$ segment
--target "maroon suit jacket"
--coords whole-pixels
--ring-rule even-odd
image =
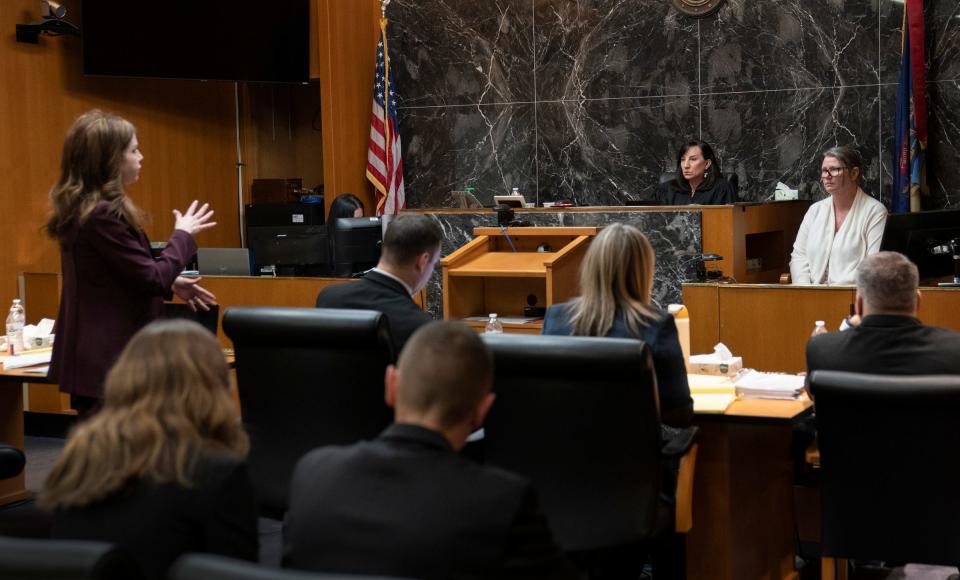
[[[148,239],[142,231],[134,228],[110,211],[108,202],[100,202],[85,222],[68,232],[61,244],[61,264],[63,284],[49,376],[58,381],[62,391],[83,396],[101,398],[105,375],[129,340],[137,331],[160,315],[164,295],[169,295],[172,284],[196,251],[196,244],[190,235],[180,230],[175,230],[161,256],[155,259],[151,253]]]

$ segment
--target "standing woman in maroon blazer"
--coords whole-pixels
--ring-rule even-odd
[[[179,275],[197,249],[193,235],[217,224],[210,221],[213,211],[194,201],[183,215],[175,209],[175,230],[158,258],[154,258],[142,227],[144,215],[123,189],[139,179],[141,155],[134,125],[119,117],[93,109],[79,117],[69,131],[64,142],[60,178],[50,193],[51,211],[46,230],[60,244],[63,284],[49,376],[58,380],[61,390],[71,394],[72,406],[83,416],[95,410],[102,398],[104,377],[130,338],[143,326],[159,317],[164,297],[178,296],[194,308],[206,309],[216,298],[197,284],[198,278],[186,278]]]

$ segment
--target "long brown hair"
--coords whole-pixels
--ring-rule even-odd
[[[613,325],[618,311],[622,314],[627,330],[637,337],[645,326],[656,317],[650,306],[655,265],[655,253],[648,239],[635,227],[619,223],[615,223],[604,228],[591,243],[580,268],[580,296],[573,301],[572,323],[574,335],[587,336],[605,336]]]
[[[229,390],[228,369],[218,343],[210,333],[194,322],[180,319],[157,321],[142,329],[132,338],[106,377],[104,406],[99,413],[77,425],[68,439],[64,451],[48,477],[38,503],[43,509],[59,509],[85,506],[108,497],[133,480],[144,479],[159,483],[176,483],[187,486],[199,451],[220,450],[243,457],[248,449],[248,439],[240,424]]]
[[[49,193],[51,210],[46,227],[49,236],[62,242],[70,229],[78,224],[82,224],[100,201],[109,201],[111,211],[135,228],[142,227],[143,213],[124,192],[121,171],[125,150],[135,136],[135,128],[130,122],[120,117],[97,110],[91,110],[78,117],[68,132],[64,142],[61,163],[61,175]]]

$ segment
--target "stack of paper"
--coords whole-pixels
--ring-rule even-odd
[[[749,369],[740,374],[734,381],[736,388],[736,393],[744,397],[778,399],[794,399],[798,397],[804,386],[804,376],[774,373],[767,373]]]
[[[52,354],[50,350],[43,352],[3,357],[2,359],[3,368],[7,370],[37,365],[46,363],[50,363]]]

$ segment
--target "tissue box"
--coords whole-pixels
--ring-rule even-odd
[[[734,376],[743,368],[742,357],[734,357],[722,362],[695,362],[691,360],[689,363],[689,373],[700,374],[726,376]]]

